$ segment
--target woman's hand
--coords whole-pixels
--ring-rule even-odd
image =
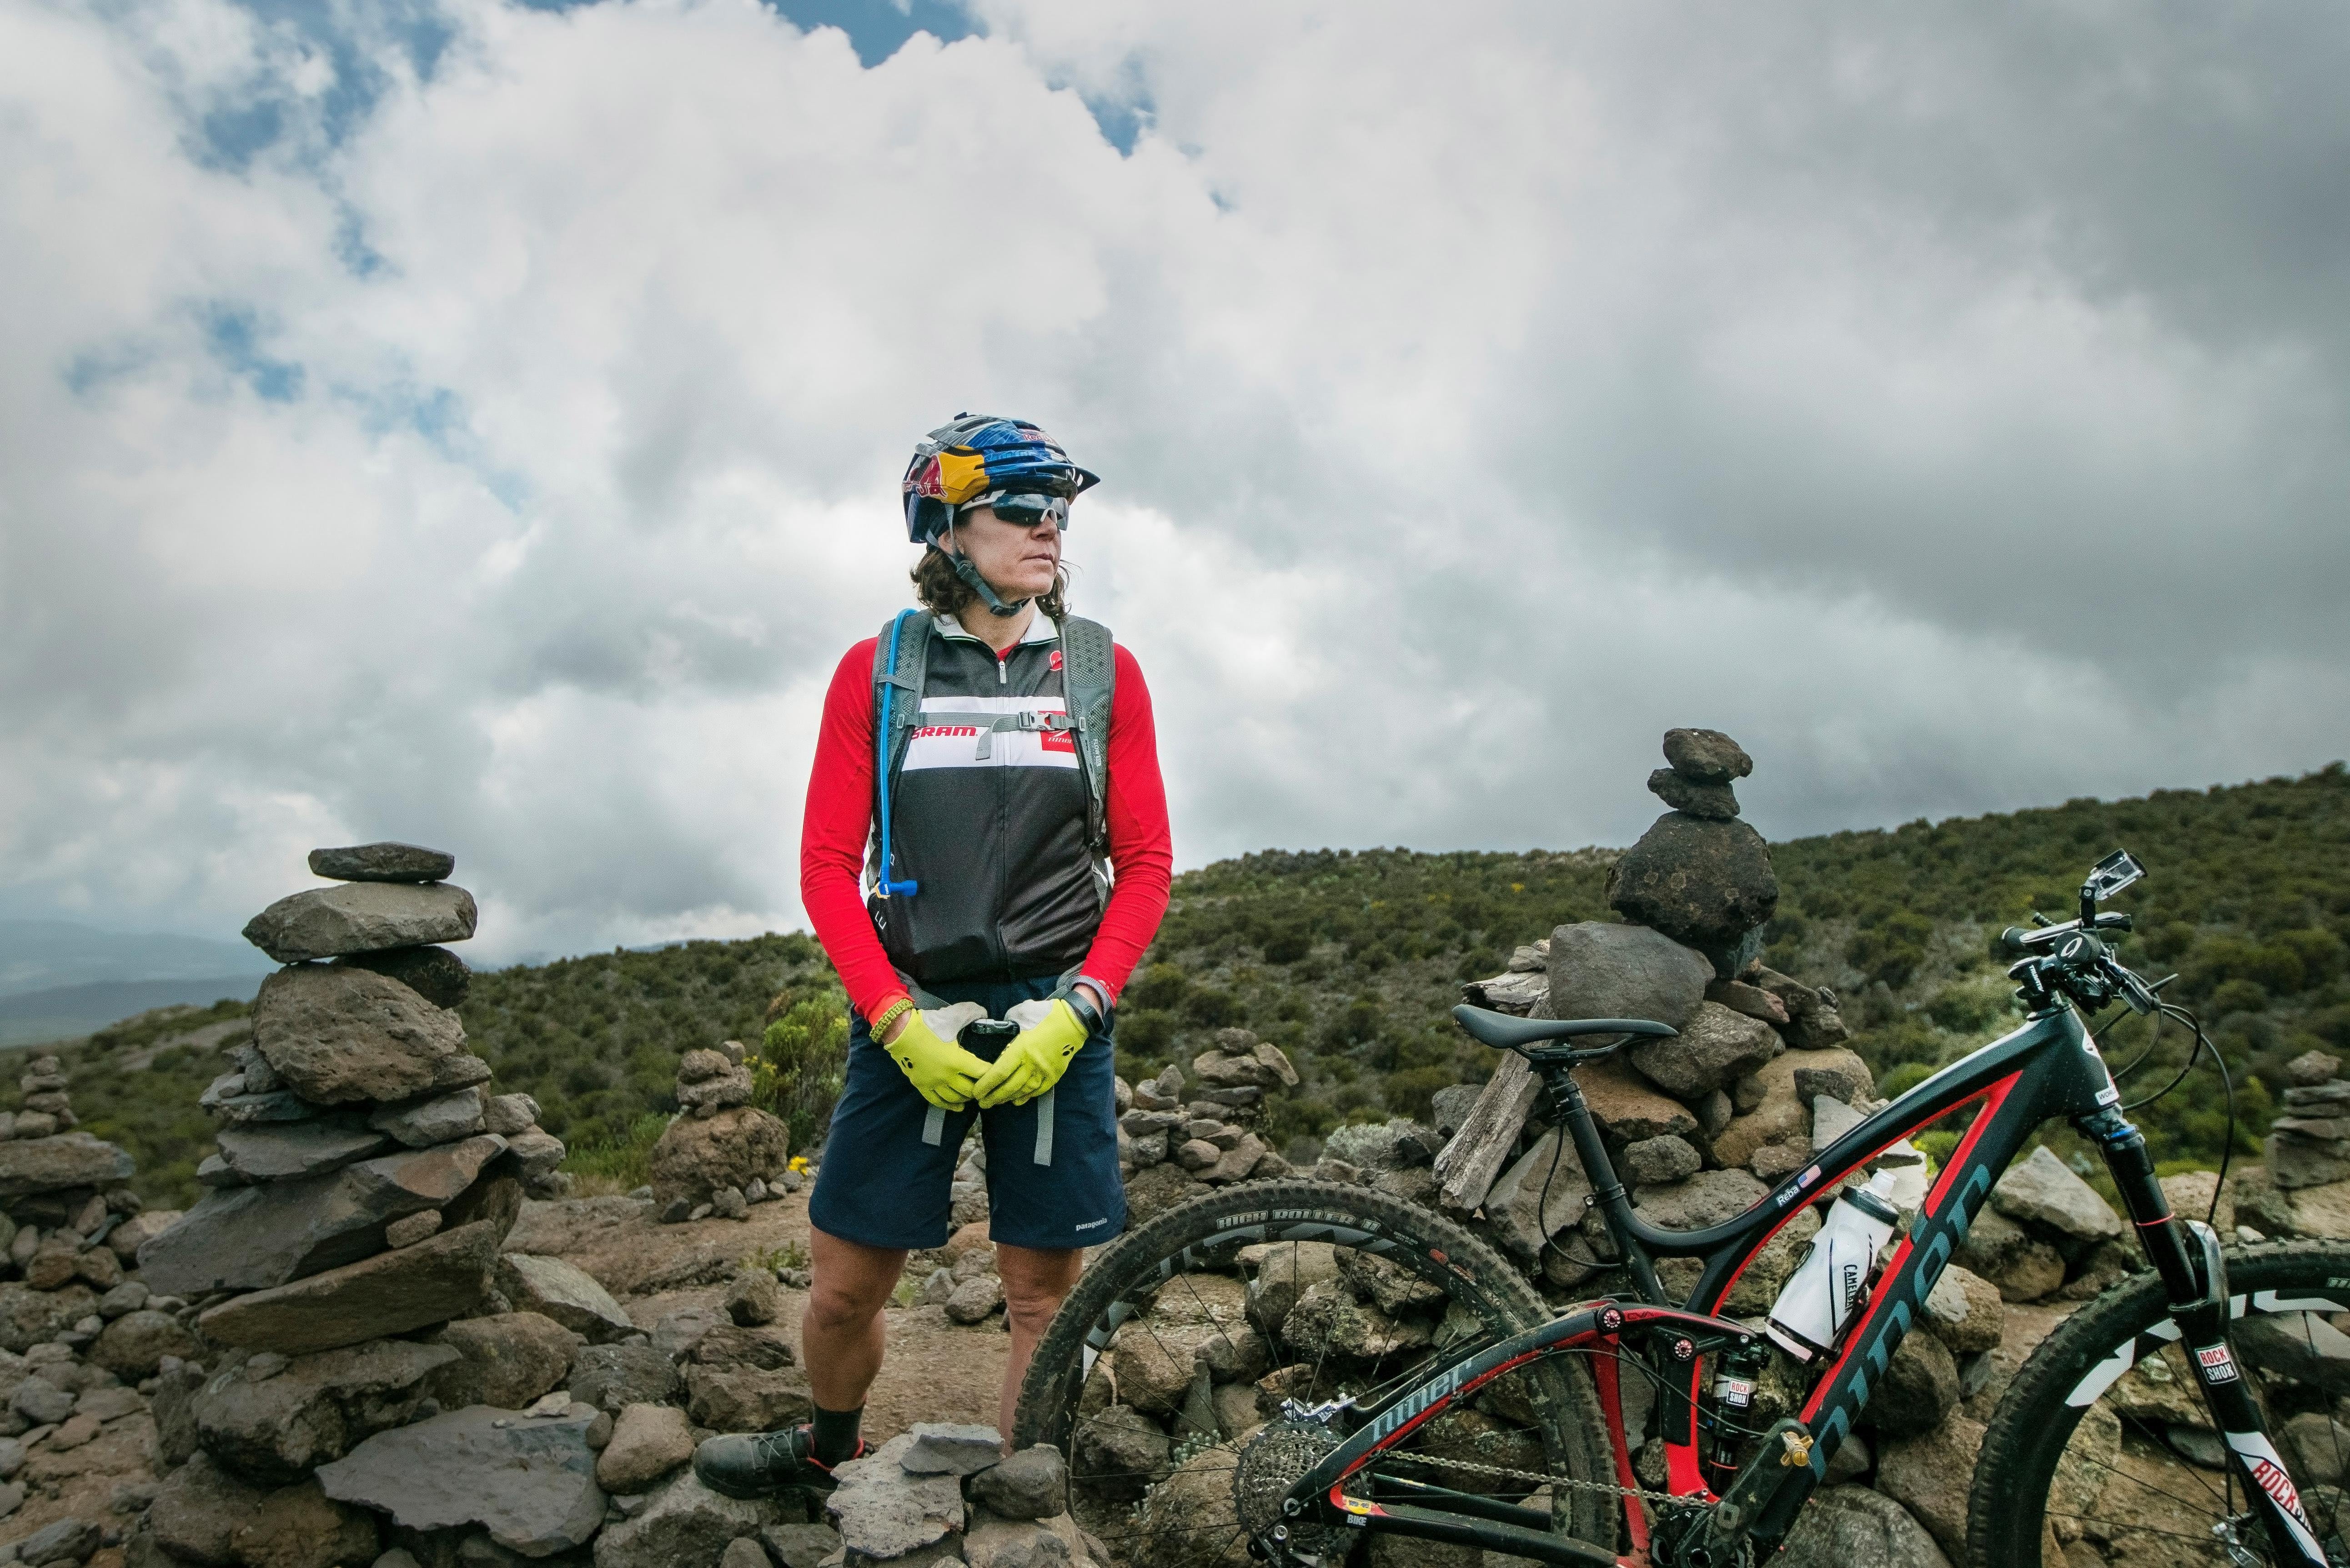
[[[972,1016],[983,1016],[983,1009],[968,1003],[927,1013],[908,1010],[881,1044],[926,1102],[943,1110],[960,1110],[971,1100],[980,1079],[991,1071],[988,1064],[956,1043],[952,1036]],[[952,1032],[942,1036],[933,1021],[951,1024]]]
[[[984,1109],[1006,1103],[1024,1104],[1053,1087],[1088,1037],[1089,1030],[1066,1000],[1053,1002],[1041,1020],[1022,1031],[1009,1044],[972,1091]]]

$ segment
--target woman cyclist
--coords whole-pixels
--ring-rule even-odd
[[[853,1004],[847,1071],[810,1202],[814,1279],[801,1336],[816,1407],[812,1422],[772,1432],[720,1436],[700,1446],[695,1471],[713,1490],[750,1498],[794,1485],[830,1489],[834,1466],[862,1452],[861,1407],[884,1355],[882,1314],[910,1252],[947,1241],[956,1154],[974,1117],[983,1138],[992,1239],[1012,1333],[998,1429],[1009,1433],[1019,1384],[1035,1345],[1078,1274],[1081,1248],[1105,1243],[1123,1230],[1109,1023],[1120,990],[1154,934],[1168,901],[1171,856],[1149,693],[1135,660],[1097,626],[1067,616],[1061,545],[1071,501],[1098,481],[1029,422],[965,414],[921,441],[902,482],[909,538],[924,548],[911,576],[920,605],[847,652],[830,682],[806,800],[802,845],[802,900]],[[981,1016],[1021,1025],[1015,1037],[964,1044],[962,1029]]]

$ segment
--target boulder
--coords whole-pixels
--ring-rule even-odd
[[[845,1462],[835,1469],[839,1483],[826,1501],[826,1513],[840,1533],[850,1563],[898,1558],[934,1546],[958,1544],[966,1517],[959,1478],[951,1473],[915,1475],[904,1471],[899,1460],[914,1441],[910,1436],[899,1436],[868,1457]]]
[[[1779,890],[1765,842],[1751,826],[1737,820],[1711,820],[1670,811],[1660,817],[1610,868],[1606,884],[1609,904],[1629,921],[1656,929],[1677,941],[1720,956],[1737,946],[1744,936],[1767,921],[1776,908]],[[1712,977],[1730,978],[1738,967],[1715,957]]]
[[[1797,1145],[1808,1155],[1811,1105],[1825,1084],[1847,1088],[1853,1099],[1874,1095],[1873,1079],[1865,1063],[1854,1053],[1837,1048],[1802,1054],[1786,1053],[1776,1056],[1739,1084],[1748,1106],[1713,1142],[1713,1156],[1724,1166],[1751,1166],[1755,1152],[1767,1145]]]
[[[1251,1087],[1265,1090],[1296,1086],[1300,1078],[1284,1053],[1243,1029],[1228,1028],[1218,1032],[1215,1048],[1194,1058],[1191,1066],[1195,1076],[1209,1087],[1227,1089]]]
[[[1324,1357],[1354,1362],[1373,1362],[1431,1343],[1431,1327],[1424,1322],[1392,1317],[1374,1304],[1356,1302],[1343,1284],[1334,1281],[1315,1284],[1305,1291],[1282,1324],[1282,1342],[1298,1355],[1319,1364]]]
[[[301,1179],[328,1173],[392,1147],[391,1139],[355,1120],[324,1119],[223,1128],[217,1136],[223,1167],[245,1183]]]
[[[1669,769],[1658,769],[1649,775],[1647,787],[1675,812],[1707,820],[1724,821],[1738,817],[1740,807],[1733,789],[1727,784],[1700,783],[1687,778]]]
[[[494,1225],[478,1221],[444,1231],[408,1248],[385,1253],[284,1285],[237,1297],[208,1310],[199,1320],[199,1330],[216,1344],[275,1349],[289,1355],[333,1348],[409,1331],[463,1315],[480,1301],[500,1238]]]
[[[777,1278],[771,1269],[752,1266],[739,1271],[729,1283],[722,1305],[731,1321],[741,1326],[756,1326],[774,1323],[783,1311],[783,1297]]]
[[[2325,1316],[2315,1314],[2272,1313],[2249,1314],[2231,1324],[2231,1337],[2241,1356],[2257,1368],[2311,1385],[2335,1398],[2350,1394],[2350,1339]]]
[[[1996,1285],[1953,1263],[1946,1267],[1929,1295],[1919,1322],[1957,1355],[1994,1349],[2001,1342],[2004,1332],[2005,1307]]]
[[[396,1101],[477,1083],[489,1076],[486,1065],[466,1053],[463,1023],[453,1011],[433,1006],[406,984],[362,968],[303,963],[279,971],[263,981],[253,1012],[255,1044],[286,1086],[315,1104]]]
[[[200,1353],[195,1338],[172,1314],[141,1308],[123,1314],[108,1323],[88,1352],[89,1360],[133,1385],[155,1374],[166,1355],[193,1360]]]
[[[101,1544],[102,1532],[98,1524],[70,1516],[56,1521],[15,1542],[16,1561],[31,1568],[46,1568],[52,1563],[76,1564],[89,1559]]]
[[[2033,1149],[2028,1158],[2011,1166],[1993,1189],[1990,1202],[1999,1212],[2032,1229],[2041,1229],[2074,1242],[2090,1244],[2122,1239],[2129,1229],[2101,1196],[2044,1145]]]
[[[681,1108],[697,1117],[707,1117],[721,1109],[748,1105],[754,1088],[751,1073],[744,1067],[728,1065],[718,1075],[703,1081],[688,1083],[681,1080],[675,1085],[675,1095]]]
[[[1795,1272],[1822,1223],[1817,1210],[1808,1205],[1799,1208],[1754,1256],[1731,1286],[1721,1310],[1726,1315],[1752,1316],[1769,1313],[1784,1283]]]
[[[568,1385],[574,1397],[598,1409],[617,1414],[631,1405],[670,1405],[681,1396],[682,1383],[672,1357],[651,1345],[615,1344],[586,1346],[575,1354]]]
[[[1584,1199],[1592,1190],[1575,1147],[1560,1127],[1550,1129],[1503,1173],[1487,1194],[1483,1207],[1495,1238],[1520,1259],[1534,1260],[1548,1239],[1582,1223],[1586,1212]]]
[[[783,1568],[819,1568],[827,1559],[843,1551],[839,1532],[827,1524],[811,1522],[768,1525],[762,1527],[758,1536],[774,1563]]]
[[[412,1419],[428,1396],[427,1379],[459,1357],[450,1346],[381,1340],[336,1350],[289,1358],[273,1354],[236,1359],[206,1380],[192,1397],[192,1411],[200,1441],[209,1454],[248,1480],[293,1485],[323,1463],[340,1458],[367,1437]]]
[[[2038,1300],[2063,1285],[2064,1273],[2064,1259],[2053,1247],[2035,1239],[1988,1204],[1977,1216],[1953,1261],[1995,1285],[2004,1302],[2022,1303]]]
[[[242,934],[276,961],[288,964],[347,954],[466,940],[473,934],[478,915],[473,898],[465,889],[444,884],[349,883],[307,890],[277,900],[247,923]]]
[[[592,1343],[603,1343],[635,1332],[635,1324],[603,1286],[583,1270],[563,1259],[507,1252],[497,1261],[497,1285],[517,1309],[539,1314]]]
[[[95,1314],[98,1293],[77,1282],[52,1291],[36,1290],[23,1282],[0,1283],[0,1349],[20,1354],[56,1336],[84,1318]]]
[[[181,1218],[183,1211],[172,1210],[147,1210],[125,1219],[107,1233],[106,1244],[126,1262],[135,1259],[139,1247],[168,1229]]]
[[[951,1321],[966,1325],[978,1324],[1003,1306],[1005,1299],[1001,1279],[992,1274],[980,1274],[962,1281],[955,1285],[943,1305],[946,1314]]]
[[[20,1117],[20,1136],[14,1141],[0,1143],[0,1201],[11,1201],[36,1194],[79,1187],[106,1187],[130,1179],[136,1166],[125,1150],[80,1131],[32,1138],[22,1136]]]
[[[337,966],[366,969],[406,986],[432,1006],[448,1009],[460,1007],[470,989],[470,971],[462,959],[443,947],[422,946],[343,956],[333,961]]]
[[[1985,1427],[1961,1414],[1952,1413],[1947,1421],[1923,1433],[1886,1438],[1879,1449],[1876,1489],[1901,1503],[1950,1555],[1964,1558],[1970,1488]]]
[[[1641,1140],[1626,1146],[1619,1165],[1620,1174],[1637,1186],[1645,1187],[1675,1182],[1699,1172],[1704,1162],[1696,1148],[1680,1137],[1669,1135]]]
[[[760,1370],[775,1370],[797,1365],[796,1355],[785,1330],[771,1326],[743,1326],[723,1322],[712,1324],[696,1338],[687,1353],[696,1365],[723,1369],[744,1367]]]
[[[1228,1452],[1211,1448],[1190,1457],[1151,1490],[1124,1540],[1130,1568],[1249,1568],[1252,1563],[1236,1515],[1232,1482],[1233,1463]]]
[[[1735,1169],[1703,1171],[1680,1182],[1642,1189],[1638,1195],[1639,1214],[1649,1225],[1670,1230],[1700,1229],[1720,1224],[1745,1211],[1764,1196],[1768,1189],[1746,1171]]]
[[[1707,987],[1706,1000],[1729,1007],[1731,1011],[1782,1027],[1789,1023],[1790,1018],[1783,1002],[1771,992],[1742,981],[1717,979]]]
[[[538,1103],[528,1094],[515,1093],[488,1096],[484,1102],[485,1130],[510,1137],[534,1130],[541,1112]]]
[[[522,1417],[486,1407],[472,1407],[370,1437],[344,1458],[319,1468],[317,1480],[328,1497],[386,1512],[402,1528],[423,1531],[480,1525],[496,1544],[533,1558],[585,1546],[603,1523],[607,1498],[595,1480],[596,1456],[587,1443],[588,1416]]]
[[[1940,1340],[1929,1333],[1909,1333],[1901,1339],[1864,1412],[1864,1420],[1887,1436],[1914,1435],[1935,1429],[1953,1411],[1960,1397],[1959,1378],[1954,1358]]]
[[[464,1191],[505,1146],[504,1139],[485,1135],[438,1147],[377,1157],[321,1176],[209,1191],[173,1228],[144,1245],[139,1255],[143,1278],[152,1290],[190,1296],[223,1290],[265,1289],[380,1253],[388,1220],[448,1203]]]
[[[1785,1008],[1789,1021],[1783,1031],[1791,1045],[1799,1049],[1820,1049],[1842,1044],[1850,1035],[1850,1031],[1842,1022],[1830,993],[1805,985],[1793,978],[1758,964],[1742,974],[1742,979],[1774,997]]]
[[[1337,1278],[1336,1248],[1327,1242],[1280,1242],[1257,1244],[1242,1249],[1238,1259],[1244,1268],[1253,1271],[1244,1294],[1244,1314],[1264,1334],[1278,1336],[1283,1321],[1307,1287],[1318,1282]]]
[[[962,1558],[974,1568],[1066,1568],[1074,1557],[1068,1540],[1049,1527],[1033,1521],[989,1517],[977,1520],[962,1542]]]
[[[1140,1500],[1148,1488],[1165,1476],[1170,1469],[1170,1443],[1166,1431],[1143,1413],[1123,1404],[1112,1406],[1080,1421],[1073,1438],[1076,1451],[1074,1472],[1084,1490],[1107,1501],[1129,1502]]]
[[[1805,1505],[1772,1564],[1776,1568],[1950,1568],[1950,1561],[1928,1532],[1896,1500],[1864,1486],[1844,1485],[1824,1488]]]
[[[639,1494],[691,1459],[695,1445],[686,1412],[672,1406],[639,1403],[620,1408],[610,1438],[597,1460],[597,1478],[607,1491],[620,1494]]]
[[[789,1129],[770,1114],[747,1106],[721,1110],[707,1117],[680,1116],[672,1121],[651,1150],[650,1176],[657,1206],[682,1200],[691,1205],[710,1201],[718,1188],[746,1186],[750,1180],[783,1169],[789,1161]]]
[[[1659,1092],[1617,1054],[1576,1069],[1575,1078],[1598,1126],[1613,1147],[1649,1138],[1670,1137],[1686,1139],[1702,1131],[1699,1118],[1679,1102]]]
[[[595,1568],[671,1568],[718,1563],[730,1543],[738,1538],[758,1536],[763,1527],[777,1521],[775,1503],[731,1500],[704,1488],[688,1470],[650,1497],[650,1501],[633,1516],[608,1526],[595,1538]]]
[[[442,881],[454,871],[455,860],[452,854],[393,841],[383,841],[360,846],[312,849],[307,857],[307,866],[314,876],[348,882],[427,883]]]
[[[1679,1028],[1696,1012],[1713,972],[1704,958],[1654,930],[1605,922],[1585,922],[1558,928],[1552,933],[1548,964],[1549,1012],[1555,1018],[1642,1018]]]
[[[380,1106],[369,1116],[369,1125],[411,1148],[422,1148],[484,1134],[484,1097],[477,1085],[417,1101]],[[480,1076],[488,1076],[485,1065]]]
[[[1442,1308],[1448,1299],[1444,1288],[1388,1258],[1359,1248],[1337,1251],[1337,1272],[1358,1300],[1371,1302],[1390,1315]]]
[[[1771,1026],[1715,1003],[1700,1001],[1680,1027],[1680,1035],[1670,1039],[1636,1038],[1622,1053],[1642,1074],[1679,1098],[1688,1099],[1724,1087],[1758,1070],[1783,1050],[1779,1035]]]
[[[1724,784],[1750,775],[1753,768],[1751,757],[1734,740],[1719,731],[1699,728],[1678,728],[1667,731],[1663,740],[1663,753],[1672,771],[1693,783]]]
[[[1058,1449],[1039,1443],[972,1475],[968,1490],[972,1502],[1005,1520],[1031,1520],[1049,1518],[1067,1511],[1068,1469]]]
[[[438,1341],[456,1353],[458,1359],[441,1367],[431,1380],[431,1392],[445,1410],[483,1404],[510,1410],[523,1408],[564,1384],[582,1339],[571,1330],[536,1311],[519,1311],[452,1322],[440,1332]]]
[[[154,1542],[177,1560],[214,1568],[365,1568],[375,1561],[380,1545],[374,1515],[328,1500],[316,1479],[276,1490],[253,1486],[227,1473],[200,1451],[166,1476],[143,1518]]]
[[[1345,1161],[1365,1170],[1399,1169],[1428,1164],[1442,1142],[1435,1131],[1404,1116],[1379,1123],[1347,1124],[1335,1128],[1324,1139],[1324,1157]]]
[[[810,1419],[815,1407],[806,1374],[795,1367],[718,1366],[696,1363],[684,1369],[689,1409],[696,1425],[718,1431],[766,1431]]]

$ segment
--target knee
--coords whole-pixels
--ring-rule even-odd
[[[1055,1288],[1058,1282],[1016,1282],[1007,1277],[1004,1281],[1006,1316],[1014,1329],[1041,1333],[1049,1324],[1066,1294],[1066,1287]]]
[[[835,1334],[860,1329],[875,1320],[884,1303],[844,1282],[827,1281],[819,1277],[813,1282],[806,1308],[806,1328],[820,1333]]]

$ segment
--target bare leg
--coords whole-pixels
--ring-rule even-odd
[[[899,1280],[907,1254],[903,1250],[873,1248],[811,1230],[812,1290],[802,1319],[802,1352],[816,1405],[827,1410],[847,1411],[861,1407],[884,1358],[885,1334],[881,1313]]]
[[[998,1243],[995,1249],[996,1269],[1004,1289],[1011,1343],[1010,1355],[999,1405],[999,1429],[1009,1450],[1020,1386],[1035,1348],[1062,1302],[1080,1276],[1082,1254],[1079,1249],[1037,1250]]]

